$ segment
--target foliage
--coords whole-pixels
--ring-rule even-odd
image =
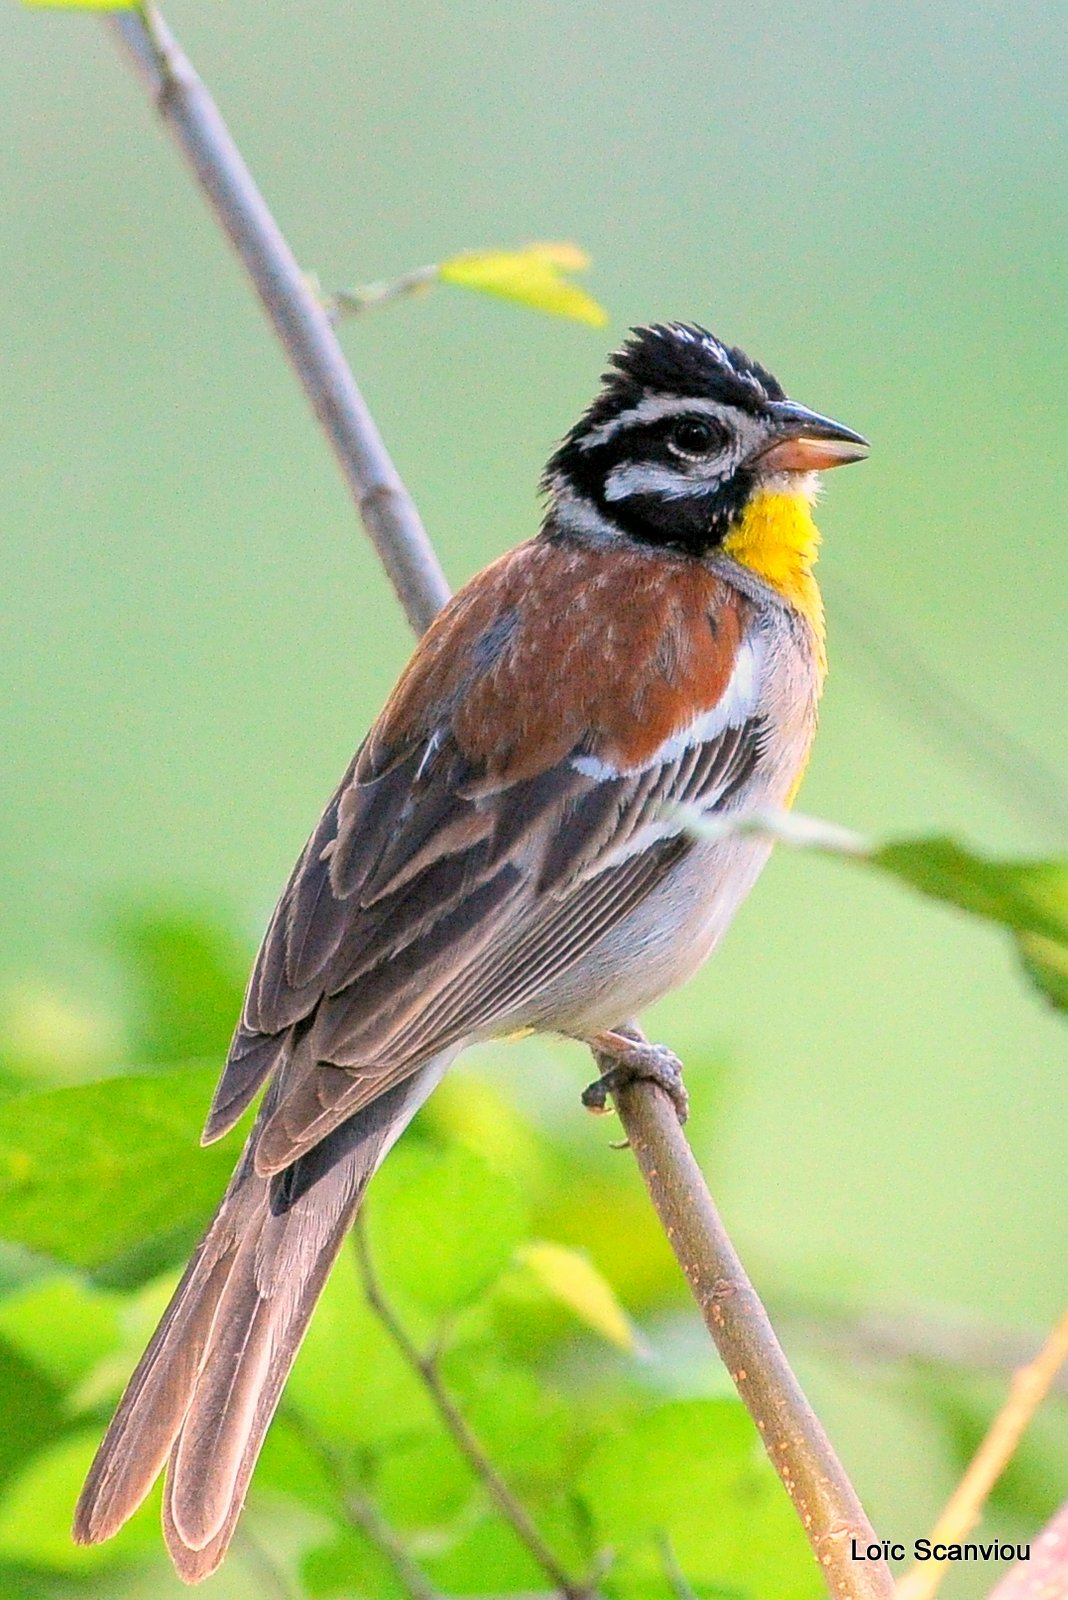
[[[606,326],[608,314],[587,292],[569,281],[563,274],[586,270],[590,261],[585,252],[569,242],[534,243],[512,251],[465,252],[442,262],[438,270],[442,281],[516,302],[551,315],[567,317],[597,327]]]
[[[490,1086],[461,1074],[428,1107],[381,1173],[368,1206],[368,1243],[383,1292],[414,1341],[436,1349],[439,1375],[479,1442],[563,1565],[580,1575],[602,1564],[604,1596],[640,1600],[673,1593],[680,1567],[695,1594],[816,1596],[819,1578],[751,1424],[737,1400],[663,1400],[654,1349],[634,1320],[644,1309],[670,1304],[680,1289],[663,1255],[612,1284],[599,1264],[598,1236],[623,1223],[628,1255],[642,1255],[657,1233],[651,1215],[635,1209],[630,1165],[603,1141],[537,1131]],[[162,1068],[170,1037],[175,1059],[166,1069],[13,1093],[0,1106],[0,1232],[14,1261],[0,1299],[0,1401],[6,1419],[0,1461],[0,1591],[28,1581],[43,1595],[63,1584],[162,1560],[154,1505],[144,1509],[114,1543],[84,1551],[69,1542],[70,1510],[102,1426],[233,1163],[238,1136],[202,1151],[197,1139],[215,1068],[176,1063],[191,1052],[225,1051],[230,1019],[213,1003],[196,1028],[185,1000],[196,988],[233,1000],[234,940],[214,921],[168,905],[113,911],[105,937],[129,968],[127,1038]],[[435,1403],[363,1293],[355,1253],[346,1251],[327,1287],[257,1473],[249,1513],[287,1531],[296,1591],[310,1596],[405,1595],[394,1561],[351,1513],[355,1495],[365,1497],[435,1588],[454,1595],[544,1590],[545,1577],[445,1428]],[[571,1228],[562,1228],[561,1193],[569,1197]]]
[[[945,837],[894,841],[871,852],[871,863],[922,893],[1004,927],[1013,936],[1026,973],[1056,1009],[1068,1010],[1068,858],[1026,861],[990,859]]]
[[[591,262],[585,251],[569,241],[532,243],[512,250],[466,250],[433,265],[417,268],[394,279],[370,283],[324,295],[315,274],[308,280],[333,318],[359,314],[402,297],[425,294],[436,282],[444,283],[513,303],[544,314],[573,320],[598,328],[607,325],[608,313],[595,299],[566,275],[587,270]]]
[[[437,1374],[485,1450],[563,1565],[578,1575],[600,1569],[605,1600],[656,1600],[673,1595],[815,1597],[820,1583],[794,1518],[745,1412],[735,1398],[666,1398],[655,1326],[680,1289],[628,1164],[600,1140],[575,1139],[575,1125],[537,1129],[488,1082],[461,1071],[435,1096],[380,1174],[368,1206],[368,1242],[382,1291],[415,1344],[435,1350]],[[238,997],[239,944],[218,920],[160,903],[109,914],[105,939],[128,967],[127,1038],[161,1069],[11,1094],[0,1106],[0,1238],[7,1240],[0,1294],[0,1590],[58,1593],[55,1585],[162,1560],[154,1510],[146,1507],[116,1542],[87,1552],[68,1540],[70,1510],[99,1433],[164,1303],[193,1237],[217,1202],[241,1136],[201,1151],[197,1138],[216,1068],[175,1063],[192,1052],[223,1054]],[[256,1476],[249,1523],[266,1516],[288,1558],[294,1592],[314,1597],[407,1595],[394,1559],[352,1511],[369,1503],[436,1593],[505,1595],[545,1588],[545,1577],[449,1434],[433,1398],[363,1293],[355,1253],[345,1252],[326,1290]],[[1050,869],[975,868],[958,847],[924,843],[879,852],[879,865],[924,889],[1047,939],[1057,931],[1059,881]],[[909,1390],[942,1429],[952,1457],[973,1442],[983,1408],[967,1389],[917,1377]],[[1038,1517],[1042,1481],[1064,1473],[1063,1452],[1023,1461],[1005,1487],[1003,1505]],[[211,1001],[198,1021],[188,1002],[199,985]]]
[[[723,837],[736,834],[765,833],[792,846],[812,849],[870,866],[935,900],[1002,927],[1012,936],[1025,974],[1057,1010],[1068,1010],[1068,857],[1029,860],[993,859],[950,838],[937,836],[904,839],[876,845],[839,826],[789,812],[768,811],[704,820],[694,813],[688,824],[702,837]]]

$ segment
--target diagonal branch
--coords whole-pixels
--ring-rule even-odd
[[[414,629],[421,632],[449,595],[440,566],[353,378],[330,325],[252,179],[210,95],[156,10],[151,5],[109,18],[107,23],[134,59],[162,116],[241,258],[334,450],[359,512]],[[672,1106],[652,1084],[633,1084],[618,1093],[618,1109],[653,1199],[701,1310],[790,1494],[836,1600],[888,1600],[893,1588],[885,1562],[851,1562],[850,1539],[867,1540],[872,1533],[859,1501],[794,1377],[762,1307],[727,1237]],[[458,1444],[516,1530],[529,1518],[486,1459],[433,1372],[413,1346],[414,1358]],[[589,1594],[589,1587],[569,1578],[529,1524],[524,1538],[558,1588],[573,1600]]]
[[[1051,1331],[1035,1358],[1015,1373],[1006,1400],[937,1521],[931,1535],[932,1546],[963,1541],[979,1521],[989,1495],[1014,1454],[1022,1436],[1068,1357],[1068,1310]],[[897,1586],[898,1600],[932,1600],[947,1570],[945,1561],[932,1560],[910,1570]]]
[[[347,1519],[360,1530],[391,1567],[399,1585],[409,1600],[442,1600],[437,1591],[410,1554],[403,1540],[388,1522],[371,1496],[352,1482],[344,1461],[329,1442],[297,1408],[288,1407],[285,1413],[288,1424],[325,1469],[336,1490],[340,1507]]]
[[[443,1423],[471,1469],[514,1532],[565,1600],[594,1600],[596,1590],[591,1582],[572,1577],[556,1558],[523,1506],[488,1456],[443,1381],[436,1352],[424,1353],[415,1343],[382,1290],[369,1251],[363,1218],[357,1220],[353,1235],[359,1272],[369,1306],[374,1311],[407,1364],[423,1383]]]
[[[725,1366],[760,1433],[765,1448],[792,1501],[835,1600],[889,1600],[894,1586],[885,1562],[854,1559],[853,1542],[862,1550],[876,1538],[862,1505],[790,1367],[761,1302],[727,1234],[669,1097],[652,1083],[632,1082],[612,1091],[623,1126],[662,1225]]]
[[[415,631],[422,632],[449,595],[447,583],[412,500],[400,478],[359,389],[328,318],[261,195],[213,99],[159,13],[151,6],[112,14],[105,21],[135,61],[165,125],[189,161],[200,186],[248,272],[266,312],[332,448],[360,516]]]

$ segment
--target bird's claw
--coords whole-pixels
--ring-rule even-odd
[[[680,1124],[685,1123],[689,1114],[689,1099],[683,1079],[682,1064],[676,1055],[664,1046],[629,1038],[621,1034],[601,1035],[591,1046],[593,1054],[602,1074],[583,1091],[582,1104],[594,1114],[605,1114],[608,1096],[627,1083],[638,1081],[649,1081],[658,1085],[668,1096],[675,1108]]]

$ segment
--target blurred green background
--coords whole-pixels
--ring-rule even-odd
[[[829,480],[821,517],[832,666],[821,733],[800,807],[880,836],[949,829],[993,850],[1040,854],[1065,845],[1064,823],[967,750],[880,646],[919,662],[936,697],[960,697],[1067,780],[1064,502],[1068,106],[1063,7],[1032,4],[641,5],[508,4],[208,5],[176,0],[167,14],[209,84],[302,262],[331,287],[387,276],[466,247],[572,237],[594,256],[589,286],[612,313],[608,331],[593,331],[445,289],[345,328],[344,344],[454,583],[535,529],[540,463],[591,394],[607,349],[633,320],[700,320],[770,365],[792,394],[869,435],[871,462]],[[7,779],[0,837],[4,1058],[18,1083],[136,1067],[130,990],[101,933],[111,905],[152,894],[207,907],[251,951],[297,850],[411,647],[406,629],[287,369],[232,258],[100,22],[4,6],[0,13],[0,296],[3,750]],[[717,1087],[692,1131],[738,1243],[769,1299],[843,1293],[863,1308],[919,1307],[1027,1331],[1049,1324],[1065,1298],[1064,1026],[1025,988],[999,935],[834,864],[778,853],[712,966],[646,1020]],[[920,1535],[954,1478],[953,1430],[901,1382],[828,1356],[800,1337],[797,1362],[885,1537]],[[604,1146],[604,1126],[579,1119],[582,1054],[528,1046],[483,1057],[476,1070],[535,1120],[545,1071],[555,1120],[572,1116],[589,1148]],[[1026,1534],[1066,1473],[1046,1464],[1020,1522],[1003,1506],[993,1527]],[[709,1365],[698,1347],[679,1353],[678,1392],[702,1392]],[[984,1593],[992,1574],[962,1574],[950,1594]]]

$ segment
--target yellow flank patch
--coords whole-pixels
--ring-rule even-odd
[[[803,494],[763,491],[756,493],[739,522],[724,539],[723,551],[752,571],[787,600],[807,621],[813,634],[821,677],[826,671],[824,610],[820,590],[812,570],[818,557],[820,535],[813,518],[810,502]]]

